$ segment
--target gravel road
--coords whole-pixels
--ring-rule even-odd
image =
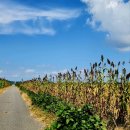
[[[30,115],[27,107],[20,95],[18,88],[14,87],[10,87],[5,93],[0,95],[0,130],[40,130],[41,128],[41,124],[34,119]]]

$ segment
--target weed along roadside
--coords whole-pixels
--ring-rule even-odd
[[[111,130],[116,129],[120,129],[129,130],[130,126],[130,88],[129,75],[125,67],[125,61],[120,61],[116,64],[109,59],[105,59],[102,54],[100,62],[95,62],[94,64],[90,64],[90,68],[80,71],[77,67],[65,73],[58,73],[56,76],[52,75],[51,76],[45,75],[44,79],[37,78],[23,82],[17,82],[17,86],[31,98],[32,104],[34,104],[41,109],[50,113],[54,113],[57,117],[57,120],[53,122],[50,128],[47,128],[47,130],[68,130],[66,129],[73,130],[103,130],[107,129]]]
[[[9,81],[5,79],[1,78],[0,79],[0,94],[1,94],[6,91],[7,88],[10,87],[12,83]]]
[[[28,95],[28,94],[23,91],[20,92],[20,93],[23,99],[26,103],[29,109],[30,113],[31,117],[32,116],[42,124],[43,128],[43,129],[47,127],[51,127],[49,126],[58,118],[54,115],[56,114],[50,113],[42,109],[34,104],[33,105],[31,99]]]
[[[46,128],[46,130],[58,130],[56,129],[62,130],[60,129],[64,130],[68,129],[72,130],[85,129],[105,130],[105,123],[103,123],[100,119],[94,112],[91,106],[87,105],[86,105],[81,109],[79,109],[70,105],[67,104],[63,101],[49,94],[43,93],[37,93],[37,94],[24,88],[20,87],[20,90],[28,94],[28,95],[31,99],[33,104],[39,107],[43,110],[45,110],[48,112],[53,113],[57,115],[57,120],[53,122],[50,128]]]

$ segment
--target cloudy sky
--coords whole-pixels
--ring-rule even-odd
[[[64,72],[72,67],[78,66],[80,70],[85,67],[88,67],[90,62],[100,61],[100,55],[103,54],[106,58],[110,58],[116,62],[125,60],[127,63],[130,59],[130,0],[0,0],[0,66],[0,76],[5,77],[11,80],[29,79],[36,76],[40,75],[42,76],[46,73],[52,73],[54,74],[60,71]],[[129,65],[127,65],[127,69],[129,70]]]

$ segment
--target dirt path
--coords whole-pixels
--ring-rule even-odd
[[[8,89],[5,93],[0,95],[0,130],[39,130],[41,128],[41,124],[31,117],[29,113],[28,109],[20,95],[18,88],[14,87],[12,87]]]

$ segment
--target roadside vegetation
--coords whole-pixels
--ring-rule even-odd
[[[0,94],[4,92],[12,83],[9,81],[3,78],[0,78]]]
[[[2,88],[7,87],[11,85],[11,82],[3,78],[0,78],[0,88]]]
[[[0,94],[4,92],[8,86],[9,87],[11,84],[11,82],[3,78],[0,78]]]
[[[56,76],[52,75],[45,75],[44,79],[39,78],[41,77],[30,80],[22,82],[17,82],[17,85],[20,89],[28,94],[32,101],[32,103],[44,110],[51,112],[57,115],[57,119],[48,130],[103,130],[107,129],[111,130],[115,129],[119,129],[121,128],[125,130],[130,129],[130,83],[129,81],[130,77],[130,73],[128,73],[125,67],[125,61],[120,61],[117,63],[115,63],[109,59],[104,59],[104,57],[102,54],[100,62],[95,62],[94,64],[90,64],[90,68],[81,71],[76,67],[65,73],[58,73]]]
[[[42,109],[38,106],[37,106],[33,103],[32,102],[32,101],[28,94],[23,91],[20,92],[23,99],[26,103],[29,109],[30,113],[31,117],[32,116],[38,121],[42,124],[43,124],[43,129],[51,126],[51,124],[55,121],[56,121],[57,118],[55,114],[50,112],[48,112]]]

